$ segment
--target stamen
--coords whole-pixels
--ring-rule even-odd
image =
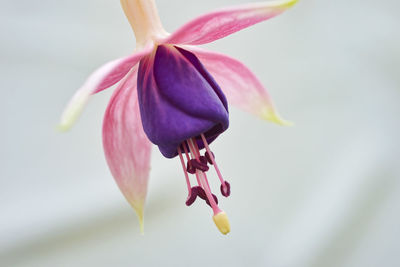
[[[193,187],[191,191],[191,193],[188,197],[185,203],[188,206],[192,205],[195,201],[198,195],[197,192],[196,187]]]
[[[186,169],[188,173],[193,174],[195,174],[196,170],[197,169],[193,166],[192,161],[193,160],[189,160],[187,163],[187,169]]]
[[[189,169],[189,165],[190,159],[189,152],[188,153],[187,147],[189,147],[189,144],[186,140],[186,144],[183,145],[183,146],[186,156],[188,163],[188,167]],[[199,186],[201,186],[200,180],[198,175],[194,169],[194,173],[196,176],[197,181]],[[193,158],[194,158],[193,155],[191,155],[192,157]],[[191,154],[193,153],[190,153],[190,155]]]
[[[218,202],[216,196],[211,193],[211,190],[205,173],[198,169],[196,169],[196,176],[198,179],[199,185],[202,190],[199,189],[198,193],[199,197],[203,198],[205,196],[202,196],[203,192],[204,191],[208,201],[207,204],[209,204],[213,210],[214,215],[213,220],[215,224],[221,233],[227,235],[230,231],[230,226],[228,218],[225,212],[220,209],[217,204]],[[187,142],[192,158],[200,161],[200,153],[197,144],[194,139],[188,139]],[[208,146],[206,142],[204,143]],[[202,134],[202,138],[204,137]],[[215,159],[214,162],[215,164]]]
[[[200,162],[204,164],[205,165],[207,165],[209,163],[206,157],[204,156],[200,156]]]
[[[180,147],[178,147],[179,158],[180,158],[181,163],[184,173],[188,189],[189,194],[190,196],[191,190],[191,186],[188,174],[186,170],[186,168],[182,154]]]
[[[187,185],[188,191],[188,196],[186,202],[185,202],[187,206],[189,206],[194,203],[195,199],[196,201],[197,196],[196,192],[192,192],[192,190],[188,174],[186,170],[186,168],[182,154],[181,148],[179,146],[178,149],[179,156],[184,173]]]
[[[187,140],[188,146],[189,144],[190,151],[194,153],[194,157],[197,159],[199,159],[200,155],[199,149],[198,148],[197,143],[195,138],[192,138]]]
[[[206,158],[211,160],[212,163],[211,163],[214,167],[221,183],[221,188],[220,186],[221,193],[223,196],[228,197],[230,194],[230,184],[226,181],[224,180],[216,162],[215,159],[213,152],[212,153],[210,149],[204,134],[201,134],[201,136],[204,146],[206,150],[206,155],[205,153]]]
[[[208,163],[213,164],[210,154],[206,151],[205,154],[206,160],[207,158]],[[214,159],[215,159],[214,153],[212,151],[211,154]]]
[[[194,190],[195,190],[197,195],[198,196],[202,199],[204,200],[208,199],[207,198],[206,194],[204,190],[201,186],[196,186],[191,189]]]
[[[187,161],[190,161],[190,157],[187,149],[187,144],[183,143],[183,145],[181,146],[183,146]]]
[[[197,195],[198,196],[202,199],[205,200],[206,204],[210,206],[211,208],[211,205],[203,188],[199,186],[196,186],[192,188],[192,190],[193,194],[192,192],[193,195],[195,191]],[[217,205],[218,203],[218,198],[213,194],[211,195],[213,196],[215,202],[216,202]]]
[[[204,172],[208,171],[209,169],[209,167],[205,164],[204,164],[196,159],[191,159],[190,164],[190,166],[195,167],[193,168],[198,169]]]
[[[196,169],[196,174],[198,174],[200,182],[200,185],[204,190],[211,207],[213,209],[214,215],[215,215],[221,212],[212,194],[209,186],[208,183],[206,174],[198,169]],[[190,152],[195,156],[196,160],[199,160],[199,152],[196,148],[195,143],[192,139],[188,139],[189,149],[190,147]]]
[[[197,168],[198,169],[202,171],[205,172],[209,170],[209,168],[207,165],[207,161],[205,157],[204,156],[200,156],[200,152],[196,149],[194,150],[194,154],[195,156],[191,158],[193,159],[188,160],[187,167],[187,171],[192,174],[195,174]]]
[[[220,187],[221,194],[226,197],[230,196],[231,191],[230,186],[230,184],[226,181],[224,181],[224,184],[221,184]]]
[[[193,147],[194,145],[196,156],[197,154],[196,158],[199,162],[200,160],[200,152],[195,138],[192,138],[191,140],[192,142],[191,143]],[[208,181],[206,174],[204,173],[206,179],[205,179],[208,190],[211,192],[211,189],[209,184]],[[208,172],[208,165],[206,169]],[[206,172],[201,169],[200,170],[204,172]],[[218,203],[218,201],[215,202]],[[209,202],[208,204],[210,205]]]

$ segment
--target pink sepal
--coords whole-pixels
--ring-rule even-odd
[[[189,46],[184,48],[194,53],[217,82],[228,99],[228,103],[232,104],[243,110],[251,113],[257,116],[282,125],[290,125],[291,123],[282,119],[277,112],[267,91],[257,77],[242,63],[235,59],[220,53],[212,52],[207,50]]]
[[[173,44],[179,44],[198,45],[212,42],[225,37],[231,34],[258,23],[276,16],[280,14],[297,2],[297,0],[278,0],[274,1],[268,1],[243,5],[235,7],[227,8],[211,12],[198,17],[188,22],[161,42]]]
[[[106,89],[119,81],[139,62],[142,57],[150,53],[153,49],[153,45],[150,45],[145,48],[137,52],[130,56],[114,60],[105,64],[89,76],[83,85],[74,95],[63,112],[59,126],[59,129],[64,131],[69,129],[74,123],[81,113],[86,105],[91,95]]]
[[[143,209],[146,197],[150,166],[151,144],[148,139],[143,130],[140,115],[137,94],[137,70],[134,69],[121,81],[114,93],[109,103],[104,117],[103,128],[103,145],[108,165],[115,180],[125,197],[135,210],[142,226],[143,220]]]

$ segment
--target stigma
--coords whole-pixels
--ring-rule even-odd
[[[213,212],[213,220],[218,229],[221,233],[227,235],[230,231],[230,226],[228,218],[226,214],[218,205],[218,199],[216,195],[212,193],[207,176],[207,173],[210,169],[209,164],[213,166],[221,184],[220,187],[221,195],[227,197],[231,194],[230,184],[224,180],[216,162],[214,153],[210,149],[206,138],[204,134],[200,134],[199,138],[191,138],[184,141],[177,149],[180,160],[185,177],[188,190],[188,196],[185,203],[188,207],[193,204],[197,198],[204,200],[211,208]],[[190,179],[190,175],[194,175],[197,185],[192,186]],[[205,148],[205,153],[202,155],[199,148],[198,141],[202,143],[201,146]]]

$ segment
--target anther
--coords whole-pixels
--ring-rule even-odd
[[[207,204],[207,205],[211,206],[211,205],[204,190],[204,189],[199,186],[195,186],[191,188],[191,192],[189,196],[185,203],[188,206],[192,205],[195,201],[197,197],[197,196],[204,200]],[[218,198],[215,196],[217,195],[212,194],[212,196],[216,204],[218,204]]]
[[[197,197],[198,196],[203,199],[204,199],[203,196],[205,196],[205,193],[203,189],[199,186],[195,186],[191,188],[191,193],[186,202],[187,207],[188,206],[192,205],[195,201]]]
[[[192,205],[195,201],[197,197],[196,191],[195,193],[192,187],[192,189],[190,195],[189,195],[187,200],[186,200],[185,204],[188,206]]]
[[[205,172],[209,170],[209,167],[205,164],[204,164],[199,160],[195,159],[191,159],[190,162],[191,166],[192,166],[196,169],[201,170],[199,171]]]
[[[192,193],[195,189],[195,191],[200,198],[204,200],[205,200],[206,204],[210,206],[211,208],[211,205],[207,197],[206,193],[203,188],[199,187],[201,186],[197,186],[192,188]],[[217,199],[216,195],[212,194],[212,196],[216,204],[218,204],[218,197]]]
[[[193,160],[189,160],[187,163],[187,169],[186,167],[187,172],[191,174],[195,174],[196,173],[196,169],[191,162]]]
[[[220,189],[221,193],[224,197],[228,197],[229,196],[231,192],[230,188],[230,184],[226,181],[225,180],[223,184],[221,184]]]
[[[207,165],[209,163],[207,158],[204,156],[200,156],[199,158],[201,163],[204,163],[202,164]]]
[[[208,163],[212,165],[213,164],[212,158],[213,158],[214,160],[215,158],[215,157],[214,153],[210,151],[212,156],[212,157],[211,159],[210,153],[209,155],[208,151],[206,151],[204,157],[205,155],[206,160],[207,158]]]
[[[206,200],[207,198],[206,194],[203,188],[199,186],[195,186],[197,187],[193,187],[192,190],[195,189],[196,189],[196,192],[197,194],[201,199]]]

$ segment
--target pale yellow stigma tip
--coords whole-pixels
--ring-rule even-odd
[[[230,225],[229,220],[226,213],[225,212],[221,212],[213,216],[213,218],[214,222],[221,233],[225,235],[229,233],[230,231]]]

